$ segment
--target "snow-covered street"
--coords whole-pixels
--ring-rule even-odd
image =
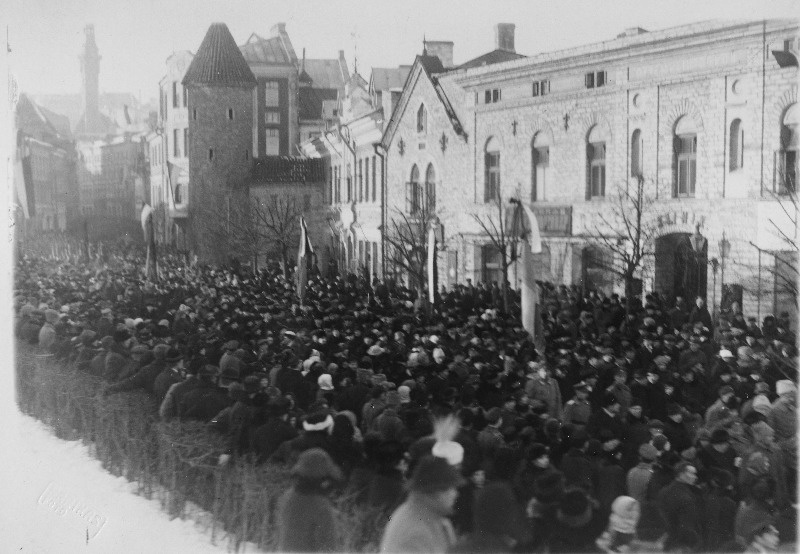
[[[218,546],[211,545],[211,535],[190,521],[172,520],[161,510],[158,500],[148,500],[135,494],[130,483],[123,478],[110,475],[79,441],[69,442],[57,439],[44,424],[17,412],[4,430],[11,440],[0,459],[0,474],[3,478],[4,499],[0,511],[3,542],[0,546],[2,552],[66,553],[79,552],[133,552],[137,553],[180,552],[227,552],[226,540],[218,538]]]

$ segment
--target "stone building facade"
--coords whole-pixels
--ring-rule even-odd
[[[435,168],[437,210],[445,232],[445,244],[437,262],[451,281],[500,279],[497,256],[475,218],[498,217],[512,197],[528,204],[537,215],[545,244],[536,266],[545,279],[620,292],[621,280],[603,268],[615,260],[598,235],[620,233],[619,229],[604,231],[604,221],[613,221],[620,192],[635,190],[640,177],[649,206],[644,223],[652,237],[646,248],[652,252],[636,275],[645,291],[656,290],[667,297],[700,295],[717,304],[741,301],[745,312],[757,315],[787,311],[795,316],[797,307],[774,273],[787,273],[777,258],[796,264],[796,244],[779,240],[780,233],[796,238],[796,225],[778,216],[784,206],[794,211],[793,194],[797,143],[797,24],[791,20],[744,23],[700,23],[654,32],[631,28],[610,41],[485,65],[439,68],[419,56],[382,140],[387,152],[387,210],[406,210],[415,165],[423,179],[428,166]],[[424,133],[419,132],[418,115],[423,106],[428,115]],[[518,272],[513,267],[508,278],[513,284]],[[505,205],[498,211],[497,192]]]

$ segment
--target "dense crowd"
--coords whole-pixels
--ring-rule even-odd
[[[382,551],[456,552],[545,551],[554,552],[719,551],[769,551],[795,542],[797,447],[796,395],[797,367],[795,336],[787,317],[745,318],[735,304],[714,321],[700,298],[690,307],[680,298],[670,307],[655,292],[637,300],[541,282],[541,306],[546,349],[539,353],[519,320],[519,296],[512,293],[513,310],[505,314],[498,284],[468,284],[441,291],[430,310],[406,287],[352,275],[330,279],[312,271],[303,303],[280,268],[207,267],[174,252],[161,253],[159,281],[144,281],[140,247],[110,244],[84,252],[21,254],[16,262],[16,336],[105,381],[104,396],[142,388],[157,399],[160,419],[200,420],[227,438],[228,450],[219,456],[223,466],[236,457],[291,466],[295,481],[280,500],[281,551],[335,551],[338,533],[328,497],[330,487],[356,495],[362,503],[386,514]]]

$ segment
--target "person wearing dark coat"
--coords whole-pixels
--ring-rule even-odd
[[[268,417],[267,422],[253,431],[251,442],[259,463],[266,462],[282,444],[299,436],[297,430],[288,423],[288,416],[289,402],[285,399],[280,397],[270,401],[267,406]]]
[[[600,433],[605,430],[610,431],[615,439],[621,443],[624,437],[624,425],[618,416],[620,408],[619,402],[614,394],[610,393],[606,393],[603,397],[600,410],[592,414],[586,426],[586,433],[593,438],[600,438]]]
[[[226,390],[217,386],[212,376],[198,375],[198,385],[182,395],[178,403],[178,414],[181,420],[197,420],[205,422],[209,422],[224,409],[229,406],[231,402]]]
[[[485,485],[476,495],[473,508],[473,530],[447,550],[451,553],[494,553],[513,552],[516,545],[527,540],[528,532],[523,515],[522,508],[518,503],[510,486],[504,482],[496,482]]]
[[[547,539],[548,551],[554,553],[560,552],[569,553],[598,552],[595,542],[603,531],[607,520],[602,517],[597,509],[596,501],[588,496],[585,491],[578,489],[566,489],[557,509],[555,522]]]
[[[668,439],[672,449],[679,453],[684,451],[692,446],[692,441],[688,430],[684,421],[684,413],[679,405],[672,403],[667,406],[667,417],[664,423],[664,428],[663,433]]]
[[[587,443],[586,436],[580,433],[571,438],[572,447],[563,455],[559,469],[563,474],[567,485],[579,487],[590,493],[593,492],[596,479],[595,469],[591,462],[586,455],[585,450]]]
[[[709,551],[719,551],[720,547],[734,535],[734,523],[738,504],[732,499],[734,482],[733,475],[724,470],[713,469],[710,474],[709,487],[704,496],[703,505],[705,535],[704,540],[705,548]]]
[[[641,400],[645,415],[650,419],[658,419],[663,421],[666,417],[666,409],[667,399],[665,391],[660,379],[660,375],[655,367],[647,370],[647,382],[643,387]]]
[[[157,401],[160,406],[171,386],[184,381],[183,371],[182,356],[178,350],[174,349],[170,349],[165,359],[167,365],[154,380],[153,391]]]
[[[276,511],[277,543],[276,551],[287,552],[336,552],[341,550],[337,520],[336,510],[326,494],[327,482],[341,480],[342,476],[341,471],[332,460],[326,451],[319,448],[312,448],[302,452],[292,470],[295,481],[292,487],[280,497]]]
[[[738,474],[737,461],[737,454],[730,444],[730,434],[724,429],[716,429],[711,434],[709,445],[699,450],[698,455],[698,459],[706,469],[716,468],[722,470],[728,471],[732,474]]]
[[[140,388],[152,393],[155,381],[158,375],[167,367],[167,363],[165,359],[170,349],[167,345],[162,344],[156,346],[153,351],[155,359],[149,364],[143,367],[136,373],[127,379],[112,384],[106,387],[102,393],[106,395]]]
[[[695,486],[698,477],[696,467],[688,462],[679,462],[675,468],[675,479],[658,493],[658,505],[666,530],[667,536],[664,548],[668,550],[680,542],[690,532],[694,534],[699,538],[703,536],[704,530],[702,526],[703,516],[702,498],[698,490]]]
[[[624,469],[630,469],[638,463],[640,446],[650,441],[651,435],[648,426],[648,422],[647,418],[643,416],[643,410],[641,402],[638,398],[634,397],[632,404],[628,409],[628,413],[623,416],[623,439],[621,447],[622,451],[622,464]]]
[[[327,452],[330,450],[330,435],[333,425],[333,419],[327,412],[320,412],[308,415],[303,422],[303,433],[293,439],[282,443],[269,459],[273,461],[287,463],[292,463],[303,452],[312,448],[321,448]]]
[[[689,319],[689,323],[693,324],[697,322],[700,322],[709,330],[713,329],[713,325],[711,316],[708,310],[705,306],[705,302],[702,297],[697,297],[695,303],[695,307],[690,314]]]

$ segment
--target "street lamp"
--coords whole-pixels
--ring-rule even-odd
[[[720,302],[721,306],[724,301],[724,297],[725,291],[724,287],[725,261],[728,256],[730,252],[730,243],[726,237],[725,231],[723,231],[722,237],[719,243],[719,250],[721,259],[720,268],[721,296]]]

